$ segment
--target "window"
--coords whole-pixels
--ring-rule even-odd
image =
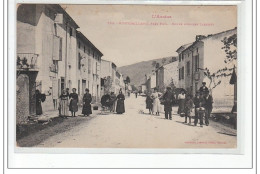
[[[181,62],[181,54],[179,54],[179,62]]]
[[[198,83],[196,81],[195,86],[195,91],[198,91]]]
[[[98,74],[98,63],[96,61],[96,74]]]
[[[179,80],[181,80],[181,69],[179,69]]]
[[[61,82],[60,88],[61,86],[61,91],[65,89],[65,82],[64,77],[61,77],[61,81],[60,84]]]
[[[184,54],[182,54],[182,61],[184,58]]]
[[[190,75],[190,61],[188,61],[186,65],[187,71],[187,75]]]
[[[85,47],[84,45],[84,47],[84,54],[86,50]]]
[[[183,72],[181,72],[182,78],[183,80],[184,78],[184,68],[183,66],[181,71]]]
[[[197,49],[197,54],[198,52],[198,47]]]
[[[70,26],[70,36],[74,35],[73,34],[73,30]]]
[[[91,59],[89,57],[88,62],[88,74],[91,74]]]
[[[80,80],[78,80],[78,94],[80,97]]]
[[[196,55],[195,58],[195,72],[198,72],[199,70],[199,55]]]
[[[78,54],[78,68],[80,71],[81,67],[81,56],[79,52]]]

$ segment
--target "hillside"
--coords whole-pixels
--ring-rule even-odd
[[[125,66],[119,67],[118,68],[119,72],[123,74],[125,77],[128,76],[130,77],[131,84],[138,86],[144,83],[145,83],[145,74],[150,74],[154,68],[152,64],[153,61],[159,62],[161,66],[162,64],[162,60],[165,58],[159,58],[161,59],[157,59],[146,61],[141,62]],[[169,61],[173,58],[171,57],[165,57],[166,61],[165,64],[169,63]]]

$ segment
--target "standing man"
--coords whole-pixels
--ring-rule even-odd
[[[117,98],[117,96],[113,93],[115,92],[111,92],[110,99],[111,103],[110,104],[110,112],[113,112],[114,114],[115,110],[115,105]]]
[[[206,86],[206,82],[202,82],[202,86],[200,87],[199,91],[204,93],[205,95],[206,91],[208,91],[208,88]]]
[[[168,119],[172,120],[172,109],[174,98],[174,96],[172,92],[171,91],[171,87],[167,87],[167,89],[165,93],[162,97],[164,106],[165,115],[165,119],[166,119],[170,118]]]
[[[204,96],[205,102],[205,123],[207,127],[209,124],[209,118],[212,111],[213,105],[213,99],[211,95],[209,95],[209,91],[207,91],[209,90],[205,91],[205,98]]]

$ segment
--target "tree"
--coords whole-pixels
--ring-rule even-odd
[[[221,78],[230,76],[232,75],[234,70],[236,67],[234,66],[233,68],[229,68],[229,70],[227,67],[220,69],[217,71],[213,73],[210,72],[209,69],[205,68],[206,69],[199,69],[204,71],[204,74],[210,81],[209,87],[211,91],[212,90],[221,84]],[[226,54],[226,58],[224,60],[225,63],[230,63],[237,60],[237,34],[234,34],[229,37],[224,37],[224,39],[220,41],[223,42],[224,46],[220,49],[223,49],[224,50]]]
[[[126,78],[126,83],[129,84],[130,83],[130,79],[128,75]]]
[[[158,63],[157,62],[155,67],[158,68],[160,67],[160,64]]]
[[[229,37],[225,37],[221,42],[223,42],[224,46],[221,48],[225,51],[226,55],[226,59],[223,61],[226,63],[232,62],[232,61],[237,59],[237,34],[233,34],[233,35]]]
[[[162,59],[162,64],[164,65],[166,63],[167,59],[165,58]]]
[[[152,64],[152,65],[155,69],[157,62],[155,61],[153,61]]]
[[[111,77],[109,76],[108,76],[104,78],[104,92],[106,93],[110,93],[111,91],[112,86],[112,82],[113,82]]]

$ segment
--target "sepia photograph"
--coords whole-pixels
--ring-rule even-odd
[[[236,149],[238,145],[237,134],[238,130],[237,105],[238,52],[237,47],[237,5],[157,5],[75,4],[35,4],[21,3],[16,5],[16,88],[11,90],[16,90],[16,121],[15,125],[16,143],[16,148],[110,148],[197,149]]]

